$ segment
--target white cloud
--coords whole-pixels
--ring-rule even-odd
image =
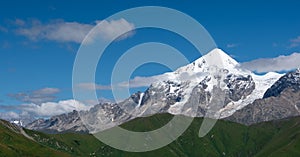
[[[300,53],[294,53],[288,56],[280,56],[275,58],[271,58],[259,59],[248,62],[245,62],[241,64],[241,67],[248,69],[252,71],[261,72],[280,71],[287,71],[295,69],[300,67]]]
[[[87,24],[76,22],[67,22],[63,20],[53,20],[48,23],[43,23],[38,20],[32,20],[28,22],[24,22],[24,25],[17,25],[19,26],[16,30],[16,34],[24,36],[34,41],[43,40],[47,40],[59,42],[68,42],[81,43],[85,37],[94,26],[96,26],[96,23],[98,23],[101,21],[97,21],[93,24]],[[104,39],[110,39],[116,36],[118,33],[134,29],[134,24],[130,23],[124,19],[115,20],[109,21],[103,20],[101,26],[95,35],[100,35]],[[128,37],[130,34],[122,36],[124,38]]]
[[[57,102],[49,102],[43,103],[39,105],[31,103],[32,104],[23,104],[18,107],[19,109],[19,110],[27,112],[35,115],[39,117],[48,117],[65,113],[71,112],[74,110],[78,110],[76,111],[83,110],[87,110],[91,107],[90,105],[86,105],[78,101],[72,99],[70,100],[65,100]]]
[[[80,43],[93,26],[88,24],[83,24],[75,22],[66,22],[62,20],[56,20],[47,24],[43,24],[39,21],[31,22],[30,26],[18,28],[16,31],[17,34],[20,35],[24,36],[34,41],[41,40],[51,40],[59,42],[73,42]]]
[[[39,104],[29,103],[18,105],[3,106],[2,104],[0,107],[4,111],[0,112],[0,119],[12,120],[13,119],[22,119],[23,121],[30,122],[36,118],[37,117],[49,117],[62,114],[71,112],[74,110],[80,111],[83,110],[88,110],[93,106],[96,104],[86,104],[73,99],[68,99],[70,100],[64,100],[56,102],[47,102]]]
[[[8,96],[17,100],[20,101],[28,103],[32,103],[39,104],[45,102],[52,101],[56,98],[55,95],[56,94],[60,92],[60,90],[56,88],[42,88],[37,90],[24,92],[14,93],[8,94]]]
[[[118,38],[120,39],[124,39],[132,35],[134,33],[130,30],[132,30],[135,28],[134,24],[130,23],[124,19],[122,18],[118,20],[105,21],[107,20],[97,21],[96,22],[97,24],[101,24],[101,27],[99,27],[100,31],[99,29],[100,36],[101,34],[105,39],[109,40],[119,36],[121,34],[125,34]],[[129,33],[126,33],[127,32]]]
[[[290,46],[289,47],[291,48],[300,46],[300,36],[298,36],[298,37],[290,40]]]

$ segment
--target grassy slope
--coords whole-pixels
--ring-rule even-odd
[[[41,156],[45,157],[47,156],[51,157],[56,156],[71,156],[64,152],[57,151],[47,146],[42,145],[31,140],[27,138],[22,135],[11,130],[5,126],[4,125],[0,125],[0,156],[2,157],[9,156],[18,157],[18,156],[22,157],[31,156]]]
[[[259,127],[254,129],[253,128],[250,132],[248,127],[235,123],[222,121],[218,121],[214,128],[203,138],[198,138],[198,132],[202,122],[202,118],[196,118],[191,125],[182,136],[175,141],[169,145],[161,149],[145,153],[142,153],[142,157],[143,156],[153,156],[158,154],[166,156],[225,156],[252,156],[256,153],[263,147],[267,140],[271,138],[273,134],[272,129],[263,129]],[[147,127],[149,130],[153,130],[158,127],[154,127],[166,123],[165,119],[170,119],[169,115],[163,114],[165,115],[158,115],[145,119],[140,118],[124,125],[128,129],[133,127],[135,131],[145,131]],[[141,154],[131,153],[124,153],[123,151],[122,155],[127,156],[140,156]]]
[[[258,156],[272,156],[276,157],[289,156],[300,156],[300,116],[295,118],[282,120],[275,123],[273,122],[264,123],[257,125],[256,126],[256,127],[265,128],[267,127],[276,130],[276,134],[272,137],[264,147],[257,155]]]
[[[181,156],[186,156],[190,157],[195,156],[207,156],[211,157],[216,156],[287,156],[300,156],[300,123],[300,117],[288,120],[284,120],[277,122],[272,122],[264,123],[248,127],[235,123],[220,120],[209,133],[203,138],[198,138],[198,133],[202,120],[201,118],[196,118],[191,125],[182,136],[172,143],[164,147],[157,150],[144,153],[132,153],[120,151],[107,146],[100,142],[91,135],[77,134],[64,134],[50,135],[28,130],[26,131],[40,143],[40,145],[21,136],[10,133],[12,135],[8,136],[3,132],[3,127],[0,127],[0,152],[9,150],[8,146],[13,144],[7,142],[8,137],[13,138],[9,140],[14,143],[14,148],[18,148],[17,151],[22,150],[26,150],[29,152],[39,152],[41,156],[46,156],[43,152],[48,151],[52,153],[58,153],[65,152],[73,156],[103,156],[142,157],[162,156],[166,157]],[[161,114],[145,118],[139,118],[123,125],[122,127],[130,130],[141,131],[153,130],[167,123],[172,117],[170,114]],[[15,154],[8,154],[16,151],[7,151],[7,156],[15,156]],[[31,148],[26,148],[29,144]],[[59,154],[59,156],[66,155],[64,154]]]

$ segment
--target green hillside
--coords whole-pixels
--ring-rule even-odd
[[[26,157],[41,156],[45,157],[62,156],[70,156],[70,155],[64,152],[59,151],[55,150],[52,148],[41,144],[27,138],[16,130],[17,129],[14,130],[13,126],[8,123],[9,122],[3,121],[1,119],[0,128],[0,156],[3,157],[9,156],[16,157],[20,156],[21,157]]]
[[[35,142],[21,135],[0,124],[0,156],[85,156],[103,156],[142,157],[162,156],[167,157],[180,156],[184,157],[203,156],[211,157],[216,156],[263,156],[300,156],[300,117],[273,122],[262,123],[248,127],[243,125],[227,121],[219,120],[212,130],[203,138],[198,138],[198,132],[203,118],[195,118],[192,124],[181,137],[169,145],[154,151],[142,153],[132,153],[120,151],[105,145],[96,139],[92,135],[80,134],[63,134],[49,135],[34,131],[26,130],[27,134],[35,139]],[[138,118],[121,126],[129,130],[140,131],[154,130],[167,123],[172,117],[170,114],[160,114],[145,118]]]

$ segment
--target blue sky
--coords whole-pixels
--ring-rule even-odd
[[[261,58],[273,58],[283,55],[291,55],[295,52],[300,52],[300,2],[287,0],[270,2],[254,1],[202,1],[160,0],[147,1],[125,0],[64,2],[58,1],[12,1],[2,2],[0,9],[0,82],[0,99],[1,111],[5,112],[9,110],[9,106],[17,106],[21,104],[34,103],[41,106],[41,103],[72,99],[72,69],[81,38],[70,32],[67,37],[63,34],[43,34],[53,27],[68,27],[75,33],[87,33],[90,28],[95,25],[96,21],[102,20],[117,12],[134,7],[145,6],[162,6],[172,8],[188,14],[202,24],[212,36],[219,47],[229,54],[239,62],[247,62]],[[185,40],[169,32],[152,29],[139,29],[127,38],[113,43],[105,53],[102,59],[102,68],[97,69],[96,84],[106,85],[110,83],[110,72],[117,59],[128,49],[137,44],[150,41],[163,42],[177,47],[191,61],[200,57],[196,50]],[[139,68],[133,73],[132,78],[136,76],[150,76],[169,71],[166,67],[154,64],[148,64]],[[110,90],[98,90],[99,97],[111,98]],[[130,21],[126,22],[125,27],[130,27]],[[141,90],[145,88],[137,88],[132,91]],[[298,54],[294,54],[293,58],[298,57]],[[38,30],[42,32],[34,34]],[[81,31],[76,31],[77,27]],[[12,107],[13,111],[17,109]]]

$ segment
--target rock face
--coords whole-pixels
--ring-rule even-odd
[[[237,111],[231,116],[225,119],[244,124],[249,125],[261,122],[281,119],[290,117],[299,116],[300,114],[300,71],[298,68],[296,71],[290,72],[283,76],[270,87],[266,92],[263,99],[256,100],[252,103],[241,109]]]
[[[246,97],[252,93],[255,88],[255,83],[253,80],[252,76],[250,75],[244,76],[242,75],[228,74],[224,80],[228,88],[227,93],[228,91],[228,101],[226,104],[232,101],[237,101]]]
[[[67,114],[63,114],[52,117],[48,119],[39,119],[34,121],[26,126],[26,128],[30,129],[44,132],[49,133],[59,133],[74,132],[83,133],[96,132],[100,130],[104,130],[111,127],[121,124],[132,119],[132,116],[121,109],[118,104],[112,103],[104,103],[102,104],[98,104],[93,107],[88,111],[79,111],[74,110],[74,111]]]
[[[281,94],[276,97],[272,97],[261,99],[256,100],[252,103],[248,105],[240,110],[236,111],[233,115],[225,119],[236,122],[243,124],[249,125],[262,122],[276,120],[291,117],[299,116],[300,114],[300,92],[295,92],[293,89],[289,88],[282,91]]]
[[[39,119],[27,125],[26,128],[34,130],[42,131],[48,133],[57,133],[62,132],[60,133],[67,132],[81,132],[83,133],[88,132],[87,128],[84,126],[82,122],[78,112],[74,110],[74,111],[67,114],[65,114],[54,116],[49,119]]]
[[[160,81],[152,83],[146,91],[135,93],[125,100],[118,103],[105,103],[96,105],[88,111],[83,111],[66,114],[53,117],[47,120],[37,120],[26,127],[30,129],[41,130],[48,130],[60,132],[71,131],[82,131],[97,132],[123,123],[137,117],[148,116],[157,113],[170,113],[176,115],[178,114],[195,117],[199,117],[208,116],[212,118],[224,118],[230,116],[237,110],[242,108],[257,99],[262,98],[264,93],[281,75],[275,73],[271,73],[261,76],[256,75],[249,71],[240,68],[239,63],[234,60],[220,49],[215,49],[192,63],[182,67],[173,72],[171,72],[160,75]],[[216,104],[212,102],[223,102]]]
[[[280,95],[281,92],[288,88],[294,89],[296,91],[300,90],[300,69],[295,70],[297,71],[290,72],[285,75],[278,80],[272,87],[268,89],[264,95],[264,98],[267,98],[273,96],[277,97],[276,96]]]

